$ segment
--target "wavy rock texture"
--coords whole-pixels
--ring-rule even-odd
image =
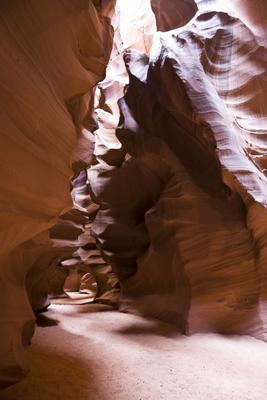
[[[168,31],[185,25],[189,21],[193,18],[197,10],[197,6],[195,0],[181,0],[183,1],[175,0],[151,0],[151,5],[156,17],[157,29],[160,31]]]
[[[128,219],[129,210],[136,208],[136,201],[140,203],[146,202],[147,195],[144,187],[144,198],[139,200],[135,199],[132,195],[138,182],[128,182],[127,188],[117,175],[119,168],[125,157],[125,150],[116,136],[116,131],[119,121],[119,116],[118,98],[123,95],[124,89],[129,80],[123,59],[123,54],[127,49],[132,48],[147,53],[151,50],[153,36],[156,31],[155,19],[149,1],[141,1],[133,2],[118,1],[113,21],[114,31],[114,43],[110,61],[108,66],[105,80],[99,84],[99,91],[96,95],[95,110],[98,128],[95,132],[95,147],[94,154],[97,162],[88,169],[88,180],[91,187],[92,200],[99,205],[100,209],[94,222],[93,227],[94,234],[106,260],[111,263],[115,271],[121,273],[112,259],[112,255],[107,256],[109,246],[104,250],[102,238],[102,228],[109,236],[109,227],[111,227],[111,232],[110,240],[117,249],[115,257],[121,257],[121,254],[128,246],[133,239],[132,245],[133,259],[139,254],[140,249],[148,244],[143,221],[136,228],[138,233],[133,237],[131,233],[131,225],[136,223]],[[111,183],[113,179],[117,179],[116,194],[122,189],[120,200],[111,214],[109,204],[114,199],[117,204],[117,196],[113,192],[114,188]],[[134,266],[130,261],[125,267],[129,276]],[[112,227],[118,218],[116,233]],[[132,163],[132,170],[139,167]]]
[[[53,247],[58,250],[60,257],[58,261],[58,267],[54,270],[52,275],[48,269],[49,279],[49,283],[47,292],[52,302],[62,302],[67,304],[71,302],[71,298],[68,298],[64,289],[76,292],[87,293],[91,294],[91,301],[99,302],[111,305],[117,307],[119,295],[119,284],[118,279],[110,267],[103,259],[94,239],[91,234],[91,225],[98,209],[97,205],[93,203],[88,192],[87,177],[86,171],[81,171],[79,175],[71,182],[73,187],[72,192],[73,208],[67,213],[60,217],[58,223],[50,229],[50,237],[53,243]]]
[[[65,268],[92,273],[82,281],[83,288],[89,283],[97,284],[99,298],[119,293],[116,278],[109,266],[118,274],[123,290],[120,309],[162,319],[174,323],[185,333],[209,331],[250,334],[266,340],[266,259],[267,255],[266,176],[266,91],[267,31],[263,1],[184,0],[180,1],[118,0],[113,18],[114,41],[110,23],[115,1],[63,0],[59,2],[30,0],[0,3],[1,62],[0,66],[2,155],[1,159],[0,210],[0,298],[1,318],[0,385],[7,385],[21,378],[28,368],[26,348],[34,329],[34,311],[48,306],[47,293],[59,294],[66,277]],[[89,234],[92,217],[99,207],[91,229],[104,259]],[[70,181],[74,170],[75,176],[71,200]],[[60,270],[55,267],[59,262],[66,267]]]
[[[2,386],[7,385],[21,378],[27,369],[28,364],[25,351],[33,331],[34,317],[25,289],[25,278],[30,276],[27,283],[28,293],[34,294],[31,304],[45,304],[45,299],[34,287],[34,283],[41,282],[44,266],[54,265],[59,256],[57,249],[52,249],[48,236],[42,233],[54,224],[59,216],[72,207],[70,194],[71,160],[76,161],[78,155],[72,154],[77,141],[82,135],[79,122],[81,116],[91,108],[85,101],[91,94],[95,84],[103,78],[112,40],[112,32],[109,21],[92,3],[84,0],[42,1],[31,0],[27,1],[1,2],[0,13],[1,63],[0,68],[1,100],[1,145],[0,224],[1,228],[0,237],[1,244],[0,255],[0,306],[1,310],[0,353],[0,381]],[[103,13],[108,12],[108,6]]]
[[[219,1],[204,1],[196,2],[199,10],[193,18],[196,9],[183,2],[185,12],[182,19],[177,9],[176,18],[188,24],[168,32],[179,24],[173,16],[169,22],[160,13],[161,2],[151,2],[156,14],[159,30],[167,30],[154,35],[151,51],[141,52],[136,43],[131,50],[124,51],[124,58],[129,77],[128,91],[119,102],[121,117],[117,134],[121,147],[110,130],[109,142],[97,159],[99,164],[88,170],[93,193],[101,207],[92,227],[106,258],[117,271],[123,286],[122,310],[159,318],[175,323],[185,332],[213,331],[227,333],[247,333],[266,340],[266,223],[266,179],[265,175],[266,131],[266,49],[264,45],[264,27],[258,12],[251,13],[249,1],[239,13],[240,2],[236,1],[231,6]],[[100,128],[97,132],[99,142],[104,142],[112,119],[112,108],[102,107]],[[190,7],[190,16],[185,14]]]

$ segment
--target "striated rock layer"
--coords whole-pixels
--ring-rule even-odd
[[[265,33],[261,18],[245,6],[239,13],[239,3],[234,1],[231,7],[219,1],[205,1],[198,1],[198,11],[187,2],[182,2],[177,14],[168,20],[160,11],[160,7],[165,10],[163,2],[152,2],[160,32],[154,34],[151,48],[140,51],[142,39],[122,51],[129,78],[126,94],[119,100],[120,122],[115,136],[113,121],[115,117],[114,107],[110,106],[110,90],[105,91],[106,101],[101,114],[101,123],[97,135],[104,142],[109,129],[109,141],[98,160],[98,164],[89,170],[90,184],[100,208],[93,225],[94,233],[105,256],[117,272],[122,283],[123,293],[120,309],[166,320],[176,324],[185,332],[213,331],[227,333],[247,333],[266,340],[266,197],[266,83],[266,62]],[[121,82],[121,75],[113,73],[113,82]]]
[[[95,84],[103,79],[112,41],[112,30],[109,20],[104,14],[110,10],[94,6],[93,2],[84,0],[42,1],[31,0],[25,1],[0,2],[0,31],[1,53],[0,78],[1,92],[1,135],[0,232],[0,307],[1,311],[0,350],[0,386],[7,385],[21,378],[28,367],[25,351],[33,332],[34,318],[30,303],[36,307],[45,304],[46,288],[36,289],[35,285],[44,285],[42,275],[47,267],[55,265],[59,257],[59,250],[51,247],[49,236],[45,231],[56,223],[58,216],[72,207],[70,193],[71,163],[77,161],[77,150],[73,153],[76,143],[86,136],[86,132],[81,130],[81,117],[85,120],[90,107],[89,101]],[[36,298],[28,300],[25,288],[26,279],[28,292]]]
[[[0,352],[0,385],[5,386],[21,378],[28,368],[26,349],[34,329],[34,311],[48,307],[47,293],[60,294],[67,272],[57,266],[89,273],[82,282],[84,288],[88,283],[98,287],[94,294],[98,298],[118,294],[116,277],[108,265],[118,274],[122,287],[121,310],[158,318],[172,323],[187,333],[208,331],[228,333],[247,333],[266,340],[266,296],[267,218],[266,152],[267,112],[266,90],[267,30],[261,1],[187,0],[176,1],[144,0],[117,0],[112,22],[114,33],[110,23],[115,1],[68,0],[56,1],[27,0],[0,3],[0,37],[2,54],[0,67],[1,107],[0,260],[0,307],[1,311]],[[93,215],[92,231],[104,261],[89,234]]]

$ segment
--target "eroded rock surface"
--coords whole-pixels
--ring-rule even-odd
[[[185,26],[170,31],[160,28],[159,13],[157,17],[158,29],[167,31],[154,33],[151,51],[140,52],[137,45],[124,52],[124,59],[129,76],[129,84],[125,95],[119,102],[121,118],[116,136],[122,144],[113,154],[112,162],[107,159],[90,170],[93,191],[101,206],[92,228],[103,251],[120,276],[123,288],[121,310],[159,318],[175,323],[185,332],[213,331],[227,333],[245,333],[266,339],[265,291],[266,283],[266,223],[266,179],[265,175],[266,97],[265,79],[266,71],[266,49],[264,45],[264,30],[258,13],[244,7],[239,13],[237,1],[231,7],[218,1],[211,2],[201,1],[197,4],[199,11],[183,17]],[[106,111],[103,129],[98,131],[99,138],[105,137],[105,129],[111,116]],[[189,2],[181,2],[187,10]]]
[[[1,322],[0,341],[1,345],[0,358],[0,385],[7,385],[21,378],[28,368],[25,351],[33,331],[34,317],[25,289],[25,279],[31,268],[35,268],[31,281],[39,281],[38,274],[58,257],[58,250],[49,249],[49,237],[42,233],[55,224],[58,217],[72,207],[70,188],[72,153],[80,135],[79,117],[85,113],[84,96],[90,97],[95,84],[103,79],[112,41],[112,31],[109,19],[101,15],[101,9],[96,9],[91,1],[79,0],[65,0],[58,2],[29,0],[31,1],[0,2],[0,25],[1,59],[0,71],[1,91],[1,133],[0,238],[1,243],[0,256],[0,296]],[[29,294],[35,292],[31,282],[28,284]]]
[[[2,154],[1,158],[0,265],[1,352],[0,357],[1,385],[7,385],[21,378],[28,367],[25,351],[34,329],[33,311],[47,306],[47,293],[60,294],[66,275],[55,268],[59,263],[87,273],[95,261],[105,270],[100,278],[97,270],[83,279],[83,288],[94,278],[103,296],[107,287],[117,290],[114,272],[118,274],[122,288],[120,310],[158,318],[170,322],[186,333],[201,332],[246,333],[266,340],[267,327],[266,316],[267,199],[266,162],[267,103],[266,98],[267,30],[263,1],[184,0],[180,1],[117,0],[113,16],[114,1],[64,0],[60,2],[31,0],[27,1],[2,2],[0,6],[0,35],[2,56],[0,65]],[[101,254],[88,234],[91,229]],[[71,188],[73,172],[76,177]]]

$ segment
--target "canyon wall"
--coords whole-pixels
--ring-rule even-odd
[[[30,303],[34,303],[36,307],[45,305],[46,297],[45,283],[41,277],[48,266],[53,267],[62,252],[52,247],[47,229],[55,224],[58,217],[72,207],[70,192],[70,181],[73,174],[71,164],[77,162],[78,155],[75,146],[86,134],[87,114],[90,109],[90,97],[97,82],[103,79],[111,48],[113,34],[109,18],[104,15],[110,10],[95,6],[93,2],[84,0],[42,1],[37,0],[23,1],[14,0],[10,2],[0,2],[0,30],[1,52],[0,78],[1,86],[1,129],[0,237],[0,306],[1,312],[0,349],[0,378],[1,386],[7,385],[21,378],[28,369],[26,350],[34,328],[34,317]],[[30,275],[29,293],[34,293],[39,299],[28,299],[25,288],[26,277]],[[41,283],[41,289],[34,289],[34,282]]]
[[[109,81],[113,84],[102,84],[102,109],[98,111],[100,122],[97,134],[98,142],[102,143],[101,152],[94,148],[98,163],[89,169],[89,180],[95,199],[100,208],[93,225],[93,231],[106,259],[118,274],[122,286],[121,311],[138,313],[148,317],[156,317],[175,324],[185,333],[203,332],[244,333],[266,340],[266,167],[266,33],[261,2],[251,3],[208,1],[188,2],[168,2],[152,1],[151,5],[156,17],[157,29],[148,45],[146,38],[135,35],[136,42],[118,51],[123,58],[129,79],[122,97],[116,97],[110,87],[120,86],[122,74],[114,72]],[[148,14],[131,28],[146,32],[145,25],[149,26]],[[116,116],[115,99],[120,109],[119,126],[112,122]]]
[[[59,266],[74,265],[76,269],[96,263],[105,269],[100,278],[96,269],[94,276],[104,300],[109,290],[117,296],[118,289],[114,272],[118,275],[122,289],[119,310],[158,318],[176,325],[184,333],[211,332],[249,334],[266,341],[266,277],[267,235],[266,142],[267,122],[266,79],[267,45],[266,10],[262,1],[179,0],[123,0],[113,1],[64,0],[57,2],[51,0],[14,1],[0,3],[1,73],[1,117],[0,252],[0,385],[5,386],[21,379],[28,369],[26,350],[34,330],[34,313],[48,306],[47,293],[61,293],[66,274]]]

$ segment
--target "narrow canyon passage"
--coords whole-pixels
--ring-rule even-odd
[[[106,305],[92,305],[79,306],[53,305],[40,319],[39,324],[30,347],[31,371],[25,380],[3,391],[0,396],[2,400],[137,400],[265,400],[267,395],[267,348],[265,343],[247,336],[225,336],[213,334],[197,334],[189,337],[177,334],[176,327],[157,321],[150,321],[134,315],[109,311]]]
[[[267,0],[0,0],[0,386],[0,400],[48,400],[52,399],[103,400],[266,400],[267,392]]]

